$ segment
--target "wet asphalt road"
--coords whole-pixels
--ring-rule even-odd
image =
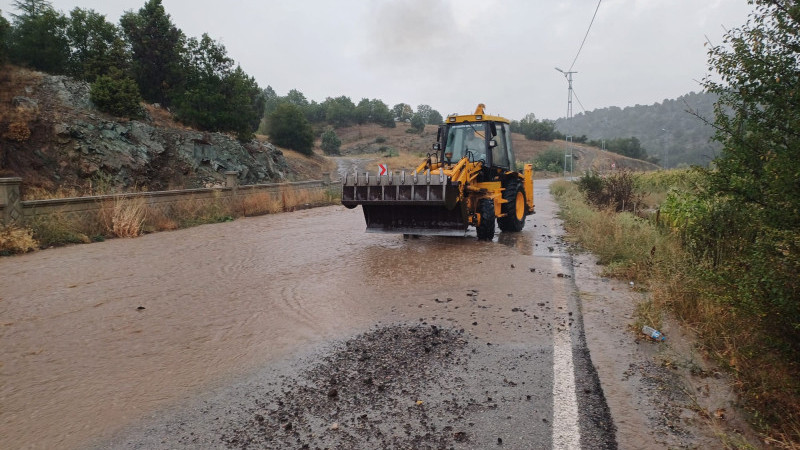
[[[493,242],[478,242],[474,237],[405,239],[401,236],[365,234],[362,212],[337,206],[280,215],[260,217],[125,240],[46,251],[0,261],[0,270],[17,275],[0,280],[4,310],[2,396],[5,407],[0,416],[2,448],[522,448],[615,448],[614,427],[586,347],[572,266],[545,182],[535,182],[537,214],[529,217],[523,233],[497,235]]]

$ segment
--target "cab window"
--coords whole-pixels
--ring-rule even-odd
[[[492,138],[497,144],[492,151],[492,165],[501,167],[506,169],[510,168],[508,138],[507,140],[508,132],[507,124],[501,123],[496,124],[497,135]]]
[[[462,123],[464,124],[449,125],[444,154],[444,160],[452,163],[456,163],[470,152],[471,154],[470,159],[474,161],[482,160],[486,161],[486,148],[485,127],[485,123]]]

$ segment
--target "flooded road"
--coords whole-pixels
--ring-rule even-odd
[[[518,441],[506,441],[506,448],[527,448],[535,442],[546,448],[570,448],[588,442],[613,449],[606,436],[592,437],[593,429],[611,429],[610,419],[577,417],[587,401],[603,410],[602,391],[592,385],[593,368],[583,345],[571,265],[564,251],[546,183],[536,182],[537,215],[529,217],[523,233],[496,235],[494,242],[479,242],[473,237],[404,239],[398,235],[366,234],[361,208],[350,210],[337,206],[245,219],[140,237],[50,250],[0,260],[0,429],[0,448],[82,448],[101,443],[144,418],[226,385],[229,381],[326,342],[344,339],[383,323],[423,323],[465,330],[471,343],[492,351],[483,360],[506,364],[511,357],[537,361],[518,370],[518,380],[507,385],[509,414],[500,420],[488,410],[473,427],[518,436]],[[470,395],[490,396],[487,374],[475,374]],[[495,434],[483,436],[478,432],[466,448],[495,444]],[[527,384],[527,396],[511,388]],[[500,370],[496,372],[501,381],[511,376]]]

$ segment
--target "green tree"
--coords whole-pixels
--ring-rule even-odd
[[[55,10],[47,0],[20,0],[13,3],[16,8],[22,12],[18,14],[12,14],[13,21],[8,50],[11,62],[27,66],[50,73],[65,73],[70,52],[68,39],[66,35],[67,19],[64,15]]]
[[[383,101],[376,99],[370,100],[370,122],[376,123],[386,128],[395,128],[396,126],[393,113],[389,110],[388,106]]]
[[[409,121],[411,118],[414,112],[411,106],[407,104],[403,103],[395,104],[391,110],[394,115],[395,120],[400,121]]]
[[[93,10],[87,10],[76,8],[71,11],[66,33],[72,49],[69,60],[69,73],[78,78],[89,81],[93,81],[100,75],[109,74],[113,67],[125,71],[129,68],[130,63],[120,29],[113,24],[106,21],[105,16],[99,14]]]
[[[271,86],[268,86],[262,90],[262,97],[264,100],[264,106],[261,119],[258,128],[258,133],[263,134],[268,134],[268,119],[275,110],[280,102],[279,97]]]
[[[619,138],[611,139],[606,141],[606,149],[609,151],[633,158],[645,160],[648,156],[646,151],[642,146],[638,138],[634,137],[628,138]],[[576,142],[580,142],[577,139]]]
[[[281,103],[271,115],[269,119],[269,135],[273,144],[292,149],[304,154],[311,155],[313,152],[313,145],[314,137],[312,128],[300,108],[289,103]]]
[[[282,100],[299,107],[302,110],[308,107],[309,103],[304,94],[300,91],[296,89],[293,89],[288,92],[285,98]]]
[[[356,106],[354,112],[354,121],[358,124],[364,124],[370,121],[372,114],[372,106],[370,100],[366,98],[362,98]]]
[[[231,73],[234,63],[232,59],[228,57],[224,47],[213,40],[207,34],[203,34],[200,40],[193,38],[188,39],[186,47],[187,51],[184,70],[185,78],[185,85],[180,94],[173,93],[176,117],[183,122],[201,129],[212,131],[220,131],[224,129],[222,122],[227,112],[226,96],[223,91],[223,79]]]
[[[257,83],[254,78],[246,74],[238,65],[235,70],[223,80],[223,92],[229,100],[227,107],[230,119],[225,123],[225,129],[236,132],[238,138],[243,141],[251,139],[258,126],[264,106],[265,100]]]
[[[274,112],[281,100],[272,87],[268,85],[267,87],[263,89],[262,94],[265,100],[264,115],[269,116],[273,112]]]
[[[325,131],[321,134],[321,147],[323,151],[326,155],[338,155],[340,150],[341,145],[341,141],[337,135],[332,127],[327,127]]]
[[[412,117],[410,122],[411,126],[410,130],[413,130],[414,132],[421,133],[424,131],[425,124],[426,122],[422,114],[416,112]]]
[[[444,119],[443,118],[441,114],[436,110],[431,110],[431,111],[428,116],[427,120],[427,124],[434,125],[438,125],[442,124]]]
[[[709,69],[717,74],[705,77],[704,88],[720,97],[715,108],[715,139],[723,144],[722,154],[715,160],[716,170],[709,172],[714,203],[730,204],[727,210],[736,212],[735,221],[726,228],[727,232],[750,231],[721,239],[733,243],[731,260],[724,266],[735,276],[738,293],[736,304],[746,306],[755,317],[763,317],[769,331],[800,355],[800,251],[800,152],[800,92],[797,88],[800,83],[800,4],[783,0],[754,0],[755,9],[746,24],[728,31],[721,45],[712,46],[709,51]],[[711,221],[719,222],[726,217],[716,217]]]
[[[419,114],[425,123],[426,123],[427,125],[429,116],[433,110],[430,106],[425,104],[420,104],[422,105],[418,105],[417,109],[416,114]]]
[[[124,75],[118,70],[114,69],[107,75],[99,75],[90,87],[90,100],[101,110],[117,116],[132,117],[139,117],[142,113],[142,109],[140,103],[142,100],[138,90],[138,87],[133,79]]]
[[[304,114],[309,122],[314,123],[320,123],[326,121],[326,111],[324,106],[312,100],[304,110]]]
[[[541,141],[552,141],[558,137],[559,137],[559,133],[555,130],[555,124],[553,121],[547,120],[540,121],[536,119],[534,113],[527,114],[521,121],[512,121],[511,126],[511,131],[525,135],[526,139]]]
[[[9,22],[2,16],[2,10],[0,10],[0,64],[4,64],[8,56],[8,38],[9,32],[11,27]]]
[[[355,122],[354,116],[355,114],[355,106],[349,97],[343,96],[333,98],[327,98],[323,104],[326,110],[326,120],[334,126],[337,127],[342,127],[350,125]]]
[[[800,158],[798,154],[800,143],[800,95],[796,87],[800,82],[800,70],[797,63],[800,58],[800,7],[793,2],[758,0],[748,25],[727,32],[723,45],[712,47],[709,53],[709,63],[722,79],[719,83],[711,77],[706,78],[704,85],[709,91],[720,95],[716,106],[715,125],[718,131],[716,137],[724,146],[722,154],[716,161],[718,169],[715,179],[717,189],[741,203],[759,207],[761,215],[771,223],[790,229],[800,228]]]
[[[186,75],[185,87],[179,94],[175,94],[176,116],[183,122],[205,130],[234,132],[240,140],[249,140],[257,128],[262,117],[265,101],[263,93],[254,80],[250,77],[238,66],[234,67],[234,61],[228,57],[224,46],[210,38],[206,33],[199,39],[192,38],[187,41],[187,63],[184,71]]]
[[[121,26],[132,51],[134,75],[143,97],[148,101],[159,103],[166,106],[170,105],[173,95],[181,88],[183,81],[181,62],[184,54],[185,36],[171,21],[160,0],[148,0],[138,12],[127,11],[120,19]]]

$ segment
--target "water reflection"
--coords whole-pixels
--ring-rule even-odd
[[[535,244],[534,235],[531,231],[527,232],[513,233],[504,233],[502,232],[497,235],[497,242],[518,251],[522,255],[529,256],[533,255],[533,249]]]

